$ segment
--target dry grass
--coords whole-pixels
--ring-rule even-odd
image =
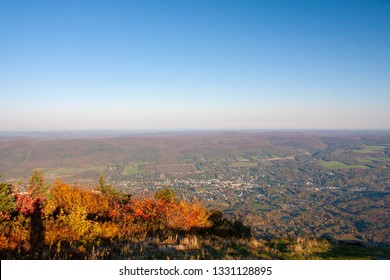
[[[326,252],[330,250],[331,246],[331,244],[326,240],[310,239],[304,238],[300,238],[300,237],[295,240],[288,247],[289,250],[293,256],[302,256],[306,257],[308,256]]]
[[[184,246],[186,250],[196,250],[200,249],[200,245],[199,238],[195,235],[189,235],[180,240],[179,244]]]

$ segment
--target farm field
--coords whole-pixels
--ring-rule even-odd
[[[254,167],[258,166],[258,163],[257,162],[245,161],[240,161],[236,162],[231,162],[228,164],[230,168],[231,167]]]
[[[351,165],[347,164],[337,161],[320,161],[320,163],[319,164],[324,167],[330,169],[348,169],[352,168],[365,169],[369,169],[369,167],[365,165]]]
[[[136,174],[140,173],[140,164],[136,163],[132,164],[130,164],[125,167],[124,171],[124,175],[129,175]]]
[[[383,153],[390,148],[389,147],[388,145],[379,146],[373,145],[372,146],[366,145],[361,148],[362,149],[354,150],[354,152],[366,154],[369,153],[369,154],[378,153]]]

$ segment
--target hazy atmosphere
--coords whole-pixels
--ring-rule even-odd
[[[294,274],[302,280],[322,277],[334,279],[346,274],[353,280],[378,279],[390,273],[390,266],[358,262],[338,263],[339,267],[288,264],[284,267],[267,260],[390,260],[390,1],[284,0],[0,0],[0,259],[9,267],[1,270],[1,279],[51,279],[61,270],[61,279],[112,279],[119,276],[156,278],[169,275],[202,279],[218,276],[287,278]],[[9,260],[123,260],[109,265],[55,267],[30,265],[23,270],[9,266]],[[194,260],[225,260],[230,263],[212,262],[212,267]],[[164,261],[145,264],[144,260],[173,260],[174,268]],[[184,269],[176,260],[192,260]]]
[[[390,129],[390,3],[386,1],[138,1],[24,1],[0,0],[0,131],[43,130],[96,130],[103,129],[124,130],[151,129],[164,130],[197,129]]]

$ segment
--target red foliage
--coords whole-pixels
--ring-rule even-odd
[[[0,238],[7,239],[4,248],[10,249],[20,247],[33,241],[41,246],[60,246],[61,242],[79,242],[83,244],[90,244],[90,242],[99,242],[103,239],[124,239],[139,235],[144,235],[161,230],[182,230],[186,231],[194,227],[209,227],[208,216],[206,209],[196,201],[192,202],[181,201],[171,196],[171,192],[161,192],[153,198],[132,198],[82,189],[57,181],[52,187],[44,188],[42,178],[36,175],[24,193],[19,192],[15,193],[16,207],[17,212],[21,214],[14,217],[5,217],[0,213],[3,226]],[[31,251],[31,248],[26,247],[26,251]]]
[[[16,209],[17,212],[22,214],[26,216],[29,216],[33,214],[36,209],[36,205],[37,207],[37,204],[41,211],[43,206],[43,205],[46,200],[46,197],[39,197],[33,198],[30,193],[16,193],[15,195],[17,208]]]
[[[132,206],[131,208],[134,213],[135,218],[139,218],[144,221],[153,221],[155,222],[160,221],[165,218],[165,215],[168,204],[165,200],[159,199],[158,200],[149,198],[146,198],[138,200],[136,199],[132,199]]]
[[[34,210],[34,200],[30,195],[29,193],[16,193],[15,196],[16,198],[17,212],[27,216],[32,214]]]

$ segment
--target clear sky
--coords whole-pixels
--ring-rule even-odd
[[[85,1],[42,1],[0,0],[0,131],[41,130],[133,130],[254,129],[390,129],[390,1],[309,1],[245,0],[197,1],[193,0]]]

